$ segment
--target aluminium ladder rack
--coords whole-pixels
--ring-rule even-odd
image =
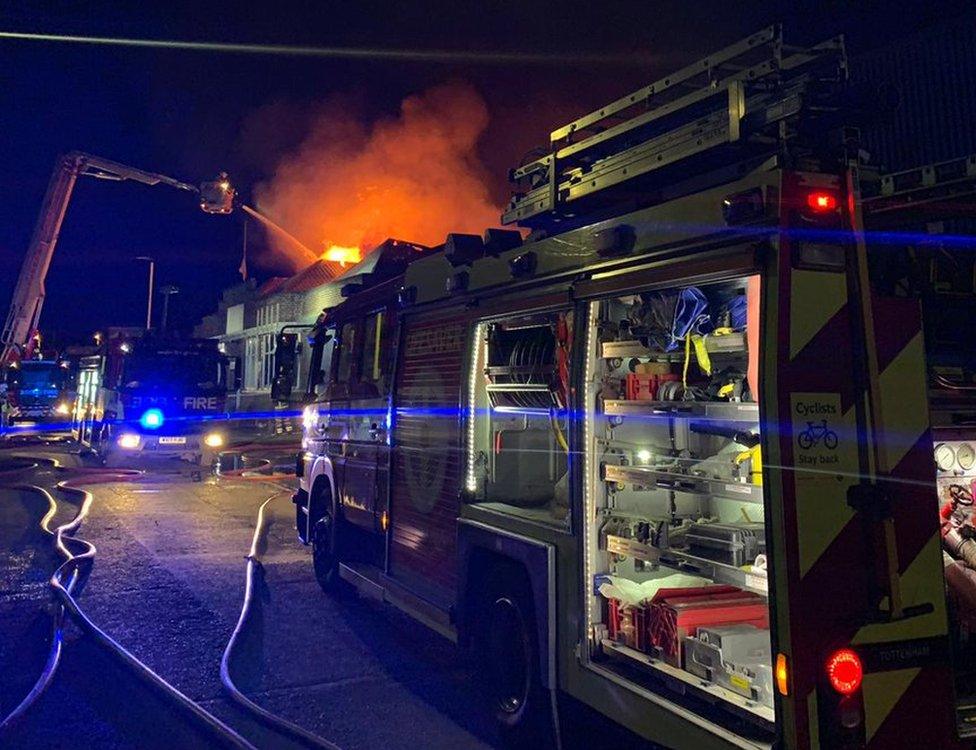
[[[519,186],[501,221],[535,227],[579,214],[604,199],[668,183],[668,168],[724,147],[747,144],[773,154],[780,151],[780,143],[797,135],[796,120],[801,113],[818,117],[837,110],[838,86],[847,80],[846,56],[842,36],[805,49],[784,46],[779,25],[771,26],[551,132],[548,154],[512,170],[509,178]],[[725,163],[736,160],[726,155]]]

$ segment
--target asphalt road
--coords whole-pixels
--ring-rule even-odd
[[[468,672],[449,642],[393,609],[358,600],[336,601],[323,594],[312,577],[308,552],[295,538],[290,491],[278,485],[238,479],[192,481],[187,471],[163,473],[156,469],[141,482],[93,486],[95,501],[81,535],[98,547],[95,565],[80,600],[89,617],[167,681],[234,727],[241,713],[226,700],[219,681],[219,660],[240,611],[246,560],[259,504],[276,493],[267,510],[270,522],[256,625],[245,642],[245,659],[236,673],[238,684],[258,703],[348,750],[360,748],[490,748],[493,732],[476,709],[477,695]],[[0,602],[8,648],[0,653],[6,697],[0,706],[5,714],[35,676],[44,652],[38,645],[47,628],[45,580],[55,562],[38,536],[24,537],[4,555],[4,597]],[[147,739],[128,728],[112,729],[114,710],[94,704],[93,691],[76,689],[84,677],[67,656],[80,650],[73,636],[66,647],[66,672],[18,734],[15,744],[25,747],[143,747]],[[2,524],[9,540],[40,518],[20,492],[2,491]],[[260,746],[272,746],[275,740],[257,737]]]
[[[267,541],[254,618],[234,667],[237,686],[264,708],[345,749],[487,748],[496,746],[493,728],[480,710],[477,682],[452,643],[391,607],[356,598],[337,600],[325,595],[314,580],[309,553],[296,539],[289,478],[273,482],[207,476],[180,462],[142,463],[145,474],[140,480],[90,486],[94,501],[80,535],[98,548],[94,566],[78,601],[93,621],[152,670],[261,748],[291,747],[247,718],[224,694],[219,677],[220,658],[239,615],[244,589],[245,566],[259,507],[269,496]],[[102,750],[208,747],[208,742],[187,728],[176,713],[102,653],[88,637],[68,627],[63,662],[54,683],[14,733],[0,739],[0,748],[98,748]],[[34,529],[44,509],[36,496],[9,487],[0,490],[0,715],[6,715],[30,687],[43,665],[50,631],[50,596],[46,582],[57,562],[48,539]],[[568,700],[562,703],[566,747],[643,746],[633,736]],[[91,463],[65,445],[0,450],[0,463],[12,454],[54,457],[65,466]],[[62,476],[48,467],[15,479],[52,488]],[[62,501],[57,521],[68,520],[76,508]]]

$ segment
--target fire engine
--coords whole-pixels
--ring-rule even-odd
[[[101,336],[100,352],[80,359],[77,392],[72,417],[73,433],[81,444],[96,451],[108,462],[122,462],[134,455],[182,458],[205,464],[226,442],[225,425],[216,423],[225,417],[228,359],[219,352],[217,342],[209,339],[185,339],[153,336],[138,329],[123,330]]]
[[[936,210],[955,211],[976,184],[976,162],[969,158],[902,180],[870,174],[860,161],[842,38],[804,49],[784,45],[779,27],[770,27],[552,132],[549,153],[512,171],[517,191],[502,219],[530,231],[488,230],[484,236],[450,235],[442,248],[410,262],[398,277],[359,284],[310,331],[312,355],[295,501],[298,536],[311,547],[315,575],[326,592],[348,589],[394,604],[475,653],[489,708],[507,741],[538,746],[553,740],[566,694],[662,746],[686,748],[963,747],[970,732],[976,590],[972,494],[976,439],[972,362],[940,361],[928,326],[950,303],[921,289],[954,239],[926,233]]]
[[[70,401],[68,391],[70,373],[66,362],[57,360],[39,360],[29,359],[11,363],[6,372],[6,395],[5,422],[10,425],[25,422],[66,422],[70,411]]]
[[[222,215],[232,213],[237,195],[226,174],[222,172],[215,181],[202,182],[198,187],[161,174],[142,170],[100,157],[80,152],[71,152],[58,158],[50,179],[39,216],[16,285],[7,317],[0,335],[0,363],[9,365],[21,359],[30,359],[39,340],[38,325],[45,298],[45,281],[56,248],[59,235],[78,177],[85,177],[118,182],[131,181],[151,186],[165,185],[198,195],[200,209],[206,213]]]

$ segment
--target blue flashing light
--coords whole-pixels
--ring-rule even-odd
[[[157,408],[151,408],[143,413],[139,420],[140,425],[145,429],[155,430],[162,426],[164,419],[162,411]]]

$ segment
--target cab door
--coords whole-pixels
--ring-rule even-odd
[[[78,377],[78,387],[73,416],[74,428],[78,441],[85,445],[91,445],[94,437],[94,426],[96,406],[96,398],[100,384],[100,369],[90,366],[80,370]]]
[[[377,531],[381,512],[379,498],[385,503],[388,459],[387,428],[389,407],[388,384],[390,325],[387,310],[378,310],[366,315],[358,326],[359,344],[353,348],[356,360],[345,413],[338,416],[345,432],[342,480],[340,494],[345,516],[349,522]]]
[[[347,459],[352,452],[353,432],[349,421],[351,389],[354,377],[355,350],[359,337],[360,321],[348,321],[339,326],[334,353],[333,374],[326,393],[328,419],[325,433],[326,443],[326,452],[332,468],[337,501],[340,506],[345,506],[344,500],[347,493]]]

